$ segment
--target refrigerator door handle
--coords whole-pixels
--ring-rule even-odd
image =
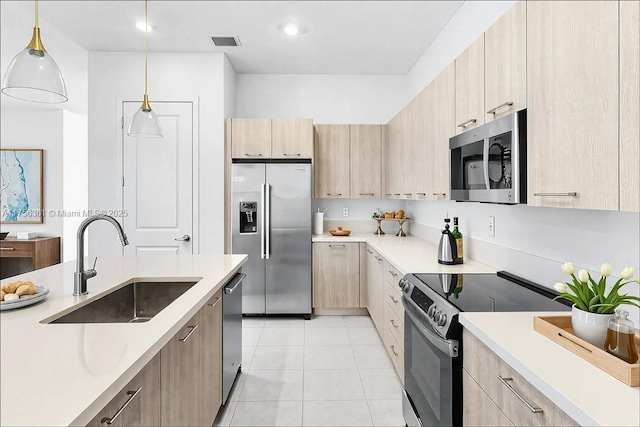
[[[261,234],[260,238],[261,250],[261,259],[265,259],[265,217],[266,213],[265,204],[265,183],[261,183],[261,208],[262,212],[261,213],[260,226]]]
[[[265,213],[264,217],[266,222],[264,229],[265,235],[266,236],[265,243],[264,253],[267,260],[270,258],[270,218],[271,210],[270,206],[271,200],[270,189],[270,185],[267,181],[265,184],[266,195],[265,193]]]

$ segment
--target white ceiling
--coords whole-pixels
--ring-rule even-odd
[[[149,22],[154,29],[149,38],[149,51],[176,52],[226,52],[237,73],[301,74],[406,74],[460,7],[464,1],[162,1],[154,0],[149,2]],[[135,28],[136,21],[144,19],[143,1],[85,1],[40,1],[41,26],[49,23],[88,51],[142,51],[144,34]],[[237,35],[243,46],[235,48],[216,48],[209,39],[209,35]],[[302,34],[296,37],[286,36],[281,27],[295,21],[302,29]],[[20,1],[21,7],[32,8],[32,2]]]

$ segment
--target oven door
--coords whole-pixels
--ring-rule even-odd
[[[455,370],[457,365],[458,349],[458,341],[442,339],[434,330],[428,321],[424,312],[416,307],[412,301],[403,298],[405,309],[405,398],[403,412],[407,413],[404,418],[408,425],[429,426],[449,426],[461,424],[461,408],[457,407],[457,395],[460,391],[454,385]],[[407,406],[409,405],[415,417],[410,417]]]

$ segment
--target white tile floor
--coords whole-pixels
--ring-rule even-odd
[[[369,316],[315,316],[309,321],[287,318],[244,318],[243,323],[243,371],[237,379],[229,400],[218,416],[215,426],[404,426],[401,407],[401,384]]]

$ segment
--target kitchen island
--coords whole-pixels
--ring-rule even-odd
[[[98,275],[88,281],[88,296],[73,296],[73,277],[76,262],[69,262],[4,280],[2,284],[18,279],[49,287],[50,292],[45,300],[35,305],[0,313],[0,359],[2,363],[0,398],[0,424],[5,425],[86,425],[109,403],[114,396],[138,374],[212,297],[241,267],[247,260],[247,255],[176,256],[156,256],[100,258],[97,267]],[[159,281],[190,281],[198,282],[146,323],[132,323],[48,324],[42,322],[75,306],[86,305],[132,279],[155,279]]]
[[[550,313],[466,313],[460,313],[460,322],[464,328],[507,364],[550,401],[581,425],[622,426],[640,426],[640,387],[630,387],[544,336],[533,329],[533,318],[537,315],[550,315]],[[539,405],[543,402],[534,401],[530,403]]]

